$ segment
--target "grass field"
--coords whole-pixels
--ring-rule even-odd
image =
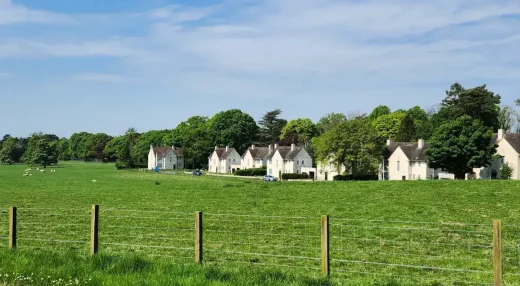
[[[448,285],[491,284],[493,280],[492,267],[492,221],[499,218],[503,223],[504,280],[506,285],[519,285],[520,257],[518,242],[520,229],[520,182],[510,181],[313,182],[268,183],[233,178],[199,177],[120,171],[116,171],[113,165],[78,163],[62,163],[55,173],[32,171],[32,177],[22,177],[26,166],[0,166],[0,213],[4,226],[0,228],[0,284],[27,285],[37,280],[33,285],[75,284],[90,285],[325,285],[329,283],[320,278],[320,215],[330,215],[331,283],[347,285]],[[100,204],[100,256],[92,258],[88,256],[91,204]],[[204,267],[194,266],[194,211],[204,211]],[[18,206],[19,234],[18,250],[14,253],[7,250],[8,206]]]

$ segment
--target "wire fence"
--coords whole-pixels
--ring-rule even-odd
[[[332,217],[327,225],[329,236],[326,250],[330,257],[330,279],[341,284],[346,282],[359,284],[376,283],[387,284],[391,281],[402,283],[441,285],[490,285],[494,280],[494,234],[492,224],[469,224],[454,222],[417,222],[339,218]],[[233,265],[262,267],[287,272],[296,271],[311,276],[323,275],[323,227],[320,223],[320,217],[274,216],[205,213],[200,231],[203,235],[202,244],[204,263],[224,266]],[[97,237],[100,252],[114,254],[129,253],[193,263],[197,255],[195,213],[151,210],[134,210],[111,208],[100,208]],[[90,209],[19,208],[16,220],[16,249],[70,251],[88,253],[92,237],[92,217]],[[502,232],[502,277],[504,285],[520,285],[520,226],[504,225]],[[0,241],[9,240],[9,228],[1,228]],[[10,221],[9,212],[3,210],[0,215],[4,219]]]

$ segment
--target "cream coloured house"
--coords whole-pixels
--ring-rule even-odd
[[[184,159],[182,153],[182,149],[173,146],[171,147],[154,147],[150,144],[150,150],[148,156],[148,169],[151,170],[155,169],[156,166],[160,169],[180,169],[184,168]]]
[[[242,156],[241,163],[242,169],[262,168],[267,166],[267,157],[275,150],[271,144],[267,147],[257,147],[253,144]]]
[[[312,159],[305,148],[291,144],[291,146],[279,146],[275,143],[273,152],[267,157],[267,174],[272,175],[276,177],[280,177],[284,173],[301,173],[303,167],[305,170],[312,167]]]
[[[208,171],[214,173],[233,173],[241,168],[241,157],[235,149],[228,146],[224,148],[220,148],[216,146],[214,151],[211,156],[208,157]]]
[[[502,156],[490,162],[490,166],[481,168],[477,168],[473,170],[477,179],[494,179],[498,177],[503,164],[508,163],[513,169],[513,174],[511,179],[520,180],[520,133],[506,133],[504,130],[500,129],[497,134],[494,134],[493,141],[497,146],[497,154]]]
[[[387,147],[391,152],[385,167],[389,180],[416,180],[433,179],[437,174],[437,170],[428,167],[425,152],[429,145],[419,138],[418,142],[399,142],[393,143],[389,140],[387,143]]]
[[[317,164],[317,180],[324,181],[332,181],[335,176],[344,174],[346,170],[346,168],[342,163],[339,174],[337,168],[330,161],[328,164],[324,164],[320,163]]]

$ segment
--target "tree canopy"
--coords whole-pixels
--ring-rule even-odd
[[[380,137],[387,139],[397,140],[397,136],[403,119],[407,113],[399,112],[395,112],[390,114],[384,115],[379,117],[374,121],[372,123],[374,127],[377,131]]]
[[[235,148],[240,153],[244,152],[256,139],[258,134],[259,129],[255,121],[249,114],[245,113],[238,109],[233,109],[227,111],[219,112],[210,119],[208,123],[209,134],[214,146],[228,146]]]
[[[281,113],[282,113],[281,109],[276,109],[272,111],[268,111],[258,122],[259,128],[259,132],[258,141],[259,145],[263,145],[265,146],[279,141],[283,128],[287,125],[287,120],[280,118]]]
[[[425,151],[428,158],[429,167],[434,168],[439,168],[455,174],[455,179],[464,179],[466,173],[471,173],[473,169],[488,166],[493,156],[496,152],[495,146],[491,141],[493,133],[490,128],[485,126],[480,121],[475,120],[468,116],[463,116],[453,121],[448,122],[442,125],[438,128],[429,142],[429,148]]]
[[[54,165],[58,163],[58,141],[52,141],[55,137],[45,135],[47,134],[38,133],[34,133],[30,138],[28,144],[27,149],[24,155],[24,159],[25,163],[32,165],[40,165],[45,168],[49,165]]]
[[[306,147],[310,147],[312,139],[318,135],[318,130],[315,124],[308,118],[301,118],[289,121],[287,125],[283,129],[280,138],[286,145],[287,143],[301,145]]]

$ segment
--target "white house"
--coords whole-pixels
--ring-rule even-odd
[[[342,175],[346,171],[346,167],[342,164],[340,169],[340,173],[338,173],[338,171],[336,167],[330,162],[327,164],[318,163],[317,168],[317,180],[324,181],[333,181],[333,178],[338,175]]]
[[[291,144],[291,146],[278,146],[278,144],[274,144],[274,150],[267,158],[267,173],[276,177],[280,177],[284,173],[301,173],[302,168],[312,168],[312,159],[308,153],[305,148]]]
[[[419,139],[418,142],[404,142],[392,143],[389,139],[387,142],[387,146],[391,150],[393,150],[388,158],[388,162],[385,168],[388,171],[388,180],[411,180],[432,179],[437,175],[437,171],[429,167],[426,160],[425,150],[428,148],[428,144],[422,139]]]
[[[214,173],[233,173],[241,168],[241,157],[235,149],[228,146],[224,148],[220,148],[217,146],[215,146],[215,149],[211,156],[208,157],[208,171]]]
[[[182,149],[173,146],[171,147],[154,147],[150,144],[150,150],[148,156],[148,169],[151,170],[156,168],[154,167],[159,167],[159,169],[180,169],[184,168],[184,159],[182,153]]]
[[[493,143],[497,144],[497,154],[502,157],[492,160],[490,166],[482,168],[474,168],[475,178],[480,179],[494,179],[498,177],[503,164],[508,163],[513,169],[513,174],[511,179],[520,180],[520,133],[507,133],[500,129],[497,134],[494,134]]]
[[[262,168],[267,166],[267,158],[274,150],[272,144],[267,147],[257,147],[253,144],[242,156],[241,163],[242,169]]]

